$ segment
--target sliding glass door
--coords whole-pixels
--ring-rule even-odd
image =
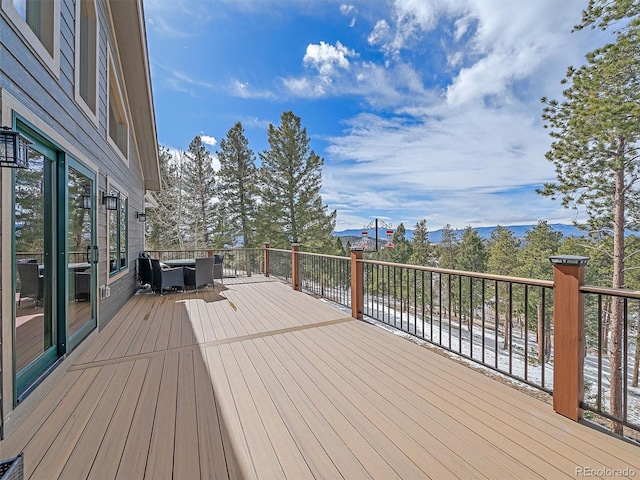
[[[16,169],[14,175],[14,273],[15,314],[14,319],[14,364],[16,401],[20,400],[56,362],[80,343],[97,325],[96,305],[98,252],[96,238],[96,173],[48,143],[25,127],[24,132],[32,141],[28,169]]]
[[[96,327],[95,300],[96,288],[96,271],[98,259],[98,253],[94,230],[95,218],[95,174],[77,162],[71,160],[68,165],[67,178],[67,286],[66,306],[67,332],[69,340],[69,348],[73,349],[86,335]]]
[[[57,152],[41,149],[42,151],[30,150],[29,169],[15,171],[15,214],[14,218],[15,240],[15,336],[14,340],[16,381],[18,393],[58,358],[58,338],[59,334],[55,320],[55,298],[53,297],[56,260],[53,248],[55,241],[53,226],[55,222],[54,167]]]

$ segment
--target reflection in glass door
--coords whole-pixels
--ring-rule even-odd
[[[17,389],[28,383],[57,358],[57,337],[56,326],[53,320],[51,288],[54,259],[51,254],[53,241],[52,224],[52,160],[44,155],[32,150],[30,155],[29,169],[15,171],[15,262],[16,268],[15,313],[15,353]]]
[[[68,213],[67,218],[67,277],[68,281],[67,298],[67,333],[69,341],[70,350],[96,326],[95,303],[95,273],[97,261],[97,247],[95,243],[94,224],[94,182],[89,172],[79,165],[73,163],[68,167],[67,182]]]

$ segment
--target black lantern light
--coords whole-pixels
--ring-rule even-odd
[[[31,142],[17,132],[13,131],[8,127],[0,127],[0,167],[19,168],[28,169],[29,147]]]
[[[142,223],[146,222],[146,214],[143,212],[136,212],[136,217],[138,221]]]
[[[105,206],[107,210],[118,210],[119,208],[119,197],[115,195],[107,195],[106,192],[103,192],[102,197],[102,202]]]

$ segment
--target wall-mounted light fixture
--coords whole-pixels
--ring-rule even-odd
[[[90,194],[84,193],[82,195],[81,193],[82,207],[83,209],[87,209],[87,210],[92,208],[92,199]]]
[[[136,217],[138,221],[143,223],[146,222],[146,218],[147,218],[145,213],[141,212],[136,212]]]
[[[102,202],[105,206],[107,210],[118,210],[119,208],[119,197],[115,195],[107,195],[105,191],[102,194]]]
[[[11,130],[11,128],[2,126],[0,129],[0,167],[19,168],[28,169],[29,147],[31,142],[17,132]]]

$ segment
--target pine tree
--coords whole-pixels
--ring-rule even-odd
[[[485,245],[482,239],[476,230],[473,230],[471,226],[467,226],[463,232],[457,249],[456,258],[456,265],[459,270],[483,273],[486,269],[487,255]]]
[[[614,22],[626,18],[632,19],[617,32],[616,41],[588,54],[586,64],[578,69],[570,67],[563,82],[569,85],[563,93],[565,99],[562,103],[552,100],[542,99],[545,106],[543,117],[552,128],[551,136],[554,140],[546,157],[555,164],[558,182],[546,185],[541,194],[552,196],[561,195],[564,207],[584,206],[592,231],[605,232],[613,236],[613,267],[612,288],[624,288],[625,254],[624,232],[626,228],[638,229],[640,225],[636,220],[640,212],[640,190],[637,186],[640,176],[640,166],[638,150],[640,139],[640,20],[636,17],[640,12],[637,2],[626,0],[592,0],[583,14],[583,23],[579,28],[589,25],[605,28]],[[620,418],[623,413],[623,304],[617,298],[612,304],[611,352],[610,356],[611,374],[610,412]],[[614,421],[614,432],[622,434],[622,425]]]
[[[498,225],[492,232],[487,247],[488,251],[487,270],[490,273],[507,276],[514,275],[518,267],[518,252],[520,245],[519,240],[514,236],[512,231],[507,228]],[[498,312],[502,311],[504,314],[504,339],[503,348],[507,349],[512,325],[512,312],[508,310],[508,303],[504,301],[508,297],[507,284],[502,284],[500,290]],[[496,327],[498,322],[498,318],[496,318]]]
[[[159,162],[162,190],[154,194],[158,207],[147,210],[147,243],[150,249],[184,249],[183,222],[182,224],[183,215],[181,163],[182,153],[176,156],[172,155],[168,149],[161,147],[159,153]]]
[[[259,189],[258,178],[258,171],[255,165],[255,157],[253,152],[250,148],[241,123],[237,122],[227,133],[226,137],[220,141],[220,148],[216,153],[221,165],[218,175],[218,193],[220,200],[222,214],[226,219],[231,238],[242,237],[244,247],[253,247],[255,241],[253,231],[255,227],[255,221]]]
[[[520,252],[520,265],[515,273],[521,277],[549,280],[553,280],[553,267],[550,261],[550,257],[557,254],[562,241],[562,233],[554,231],[546,221],[540,220],[537,225],[526,230],[524,245]],[[550,322],[551,312],[544,311],[543,305],[549,305],[543,301],[544,289],[540,288],[539,290],[533,289],[529,292],[528,299],[535,311],[538,351],[538,359],[540,364],[549,359],[551,352],[551,327]],[[524,307],[529,309],[529,304]],[[529,329],[529,324],[524,327]],[[534,315],[528,317],[533,319]],[[541,336],[544,331],[544,338]]]
[[[388,249],[390,261],[395,263],[406,264],[412,253],[410,242],[406,238],[406,229],[403,223],[400,223],[394,232],[392,242],[394,246]]]
[[[413,236],[411,241],[412,253],[407,262],[414,265],[429,266],[433,266],[433,258],[434,256],[433,247],[429,241],[427,223],[426,219],[422,219],[414,225]]]
[[[449,224],[446,224],[442,230],[441,235],[441,241],[438,246],[439,262],[439,267],[447,269],[456,269],[456,252],[458,241],[457,234]]]
[[[183,168],[183,182],[185,213],[185,217],[187,228],[186,232],[189,243],[193,249],[207,248],[212,246],[212,236],[214,231],[217,215],[215,192],[215,173],[212,164],[213,160],[210,153],[204,145],[200,136],[196,136],[190,144]]]
[[[349,252],[346,250],[342,240],[340,237],[336,236],[335,239],[335,255],[342,256],[349,256]]]
[[[309,148],[310,141],[306,129],[301,126],[301,119],[288,110],[282,114],[280,126],[268,125],[268,140],[270,149],[260,153],[262,164],[260,169],[261,181],[261,205],[258,226],[258,231],[264,241],[270,241],[273,246],[279,248],[289,248],[291,243],[301,243],[305,249],[321,252],[332,250],[335,244],[331,236],[335,226],[336,211],[328,212],[327,206],[323,205],[320,193],[322,181],[321,172],[324,160]]]
[[[579,30],[589,26],[606,30],[612,23],[624,28],[628,25],[620,25],[619,21],[626,19],[632,18],[631,27],[638,21],[637,18],[640,14],[640,3],[636,0],[589,0],[588,7],[582,12],[582,22],[573,29]]]

